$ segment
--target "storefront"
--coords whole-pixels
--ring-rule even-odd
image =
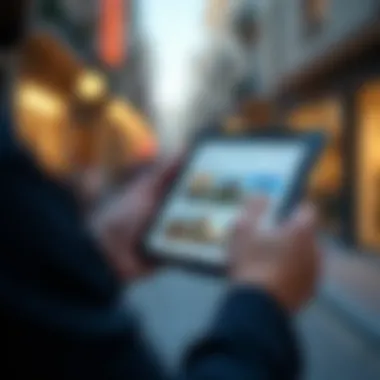
[[[309,195],[319,207],[323,222],[322,227],[326,232],[331,233],[351,246],[375,252],[380,252],[380,79],[380,57],[378,48],[374,46],[359,56],[347,58],[328,70],[315,73],[298,82],[281,95],[280,105],[281,121],[297,130],[323,129],[328,138],[328,144],[325,152],[310,180]]]
[[[59,95],[31,81],[26,81],[21,83],[16,94],[16,115],[19,128],[18,129],[20,139],[35,156],[44,170],[63,176],[65,171],[70,170],[69,156],[63,147],[69,145],[67,130],[64,126],[67,122],[67,105]]]
[[[18,120],[20,139],[30,149],[44,169],[61,176],[65,174],[72,169],[70,163],[68,151],[70,140],[68,125],[69,104],[68,99],[77,78],[83,70],[81,63],[77,60],[68,48],[57,40],[45,34],[40,34],[30,38],[25,47],[21,64],[21,73],[18,83],[15,101],[16,116]]]
[[[360,245],[380,251],[380,77],[370,81],[358,91],[356,95],[358,130],[357,138],[358,166],[358,178],[356,186],[357,201],[356,202],[357,208],[356,212],[358,220],[358,241]]]
[[[105,130],[108,135],[113,135],[118,144],[116,149],[114,143],[107,151],[112,151],[118,155],[117,165],[125,166],[134,161],[152,159],[156,153],[156,140],[150,126],[143,116],[123,99],[114,100],[108,92],[107,82],[101,73],[87,69],[64,44],[52,37],[43,34],[31,38],[24,51],[21,74],[15,99],[20,139],[31,150],[45,170],[59,176],[70,174],[79,164],[85,166],[97,165],[104,159],[100,156],[106,151],[101,147],[108,138],[101,142]]]
[[[340,200],[340,196],[342,189],[342,175],[343,170],[342,161],[343,157],[342,146],[343,119],[342,106],[339,97],[331,97],[325,99],[307,103],[290,110],[287,117],[287,124],[296,130],[304,131],[307,130],[322,130],[327,138],[327,147],[319,163],[312,174],[309,186],[309,192],[308,196],[317,204],[320,210],[322,222],[325,228],[334,233],[340,233],[341,229]]]

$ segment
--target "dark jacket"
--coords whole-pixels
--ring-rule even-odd
[[[2,179],[0,186],[0,343],[3,348],[1,362],[2,378],[108,380],[121,379],[150,380],[163,379],[164,376],[140,336],[137,326],[121,301],[120,286],[105,262],[103,256],[86,231],[71,193],[51,181],[38,171],[33,162],[15,143],[8,120],[3,115],[0,124],[0,171]],[[226,298],[209,333],[189,354],[182,368],[181,379],[235,380],[294,379],[298,371],[296,346],[287,315],[272,298],[261,291],[253,289],[234,289]]]

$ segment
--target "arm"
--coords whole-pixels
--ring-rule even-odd
[[[160,378],[160,371],[149,356],[135,331],[135,326],[126,313],[120,298],[118,285],[114,280],[97,249],[87,237],[74,214],[70,216],[66,207],[61,209],[50,200],[49,207],[43,207],[49,195],[49,185],[44,189],[29,182],[17,187],[15,181],[8,180],[6,187],[1,190],[2,207],[11,215],[1,227],[1,307],[10,315],[7,324],[12,321],[13,329],[8,331],[9,337],[15,347],[15,351],[8,354],[17,362],[26,360],[36,375],[53,375],[58,367],[64,370],[62,378],[153,379]],[[193,351],[187,363],[185,377],[189,379],[246,379],[293,378],[296,371],[296,355],[286,316],[270,298],[259,291],[241,289],[233,292],[228,298],[209,336]],[[58,196],[61,190],[50,188]],[[5,246],[12,248],[5,250]]]
[[[9,343],[7,351],[7,365],[15,375],[27,368],[32,378],[93,379],[116,379],[135,378],[153,378],[158,371],[142,345],[134,324],[123,303],[120,284],[114,278],[97,247],[92,242],[82,224],[73,199],[65,190],[48,181],[37,171],[26,157],[12,155],[1,159],[0,166],[3,180],[0,191],[0,299],[2,336]]]
[[[257,289],[246,287],[242,287],[234,290],[228,295],[212,328],[209,335],[194,349],[189,357],[184,378],[189,379],[208,379],[212,380],[247,379],[263,380],[268,379],[279,379],[284,380],[296,379],[299,371],[299,362],[296,342],[288,318],[280,306],[267,294]]]
[[[97,247],[93,243],[84,229],[72,198],[65,190],[50,182],[39,173],[25,155],[9,154],[1,156],[0,167],[3,179],[0,189],[0,299],[2,334],[7,345],[7,358],[6,365],[16,377],[28,368],[29,377],[65,379],[129,379],[154,380],[162,378],[162,372],[143,343],[130,316],[126,312],[121,297],[119,285],[110,271]],[[269,297],[257,291],[240,289],[229,296],[210,334],[191,354],[184,370],[183,377],[189,379],[293,379],[296,372],[295,352],[285,315]]]

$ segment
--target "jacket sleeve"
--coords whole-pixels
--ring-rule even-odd
[[[68,192],[45,178],[34,166],[28,157],[13,150],[5,149],[0,152],[0,172],[2,176],[0,192],[0,325],[2,340],[7,346],[3,371],[12,371],[14,378],[22,378],[26,367],[30,378],[81,379],[99,379],[116,380],[123,379],[156,380],[165,378],[154,357],[145,345],[131,316],[126,309],[120,289],[97,247],[85,230],[72,198]],[[236,289],[228,296],[208,336],[192,351],[178,378],[192,380],[294,379],[297,373],[297,355],[292,333],[286,316],[270,297],[259,291],[251,289]]]
[[[188,358],[182,377],[184,379],[208,380],[247,379],[264,380],[275,379],[288,380],[298,378],[299,369],[299,361],[298,348],[293,330],[289,318],[281,308],[271,297],[261,290],[252,288],[240,288],[231,291],[227,297],[208,335],[204,340],[193,349]]]
[[[12,378],[23,378],[26,371],[30,378],[51,379],[105,379],[109,380],[130,379],[159,379],[162,373],[149,350],[145,348],[143,339],[125,303],[122,286],[118,283],[98,247],[93,241],[85,227],[75,200],[68,189],[51,181],[35,166],[31,157],[17,145],[0,122],[0,133],[7,138],[0,141],[0,171],[1,175],[0,194],[0,334],[6,354],[1,360],[2,372],[12,373]]]

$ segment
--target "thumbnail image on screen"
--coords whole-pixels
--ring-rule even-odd
[[[274,175],[263,173],[256,173],[243,176],[218,176],[214,174],[202,174],[193,175],[188,184],[186,195],[189,200],[207,201],[208,202],[223,205],[233,204],[240,205],[250,197],[258,195],[270,197],[274,196],[282,190],[282,180]]]
[[[231,203],[233,204],[240,203],[243,199],[244,194],[242,184],[240,178],[232,179],[219,178],[215,176],[206,174],[195,174],[190,180],[188,184],[187,195],[190,199],[197,200],[202,200],[216,203],[225,204]]]
[[[205,216],[201,216],[197,218],[189,218],[186,216],[181,217],[174,217],[167,222],[166,227],[166,231],[165,233],[168,240],[188,242],[206,244],[219,245],[223,244],[226,232],[224,228],[213,221],[212,218]]]

